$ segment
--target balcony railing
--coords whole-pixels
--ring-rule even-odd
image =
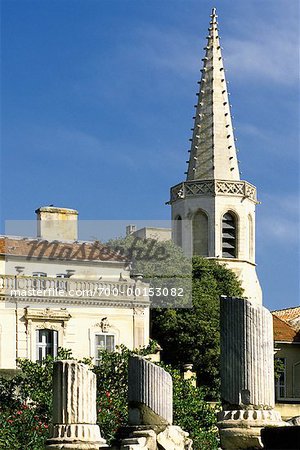
[[[60,278],[42,277],[26,276],[0,275],[0,295],[8,300],[13,299],[44,298],[55,299],[53,298],[70,299],[78,298],[85,299],[112,300],[117,300],[136,301],[148,303],[148,284],[138,281],[129,280],[127,281],[119,281],[87,280],[71,278]]]

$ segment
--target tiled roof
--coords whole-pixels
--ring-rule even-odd
[[[276,310],[272,312],[275,314],[277,315],[275,316],[281,317],[283,320],[288,319],[292,319],[300,316],[300,306],[295,306],[297,307],[288,308],[280,310]]]
[[[41,239],[22,238],[3,236],[0,239],[0,254],[5,255],[24,256],[28,258],[48,258],[54,260],[73,260],[104,261],[112,261],[125,262],[126,258],[108,247],[98,242],[82,241],[75,242],[69,241],[49,241]]]
[[[273,312],[273,327],[274,341],[283,342],[300,342],[300,333],[296,331],[296,330],[283,320],[280,318]]]
[[[274,314],[281,319],[286,322],[299,332],[300,330],[300,306],[289,308],[273,311],[273,315]]]

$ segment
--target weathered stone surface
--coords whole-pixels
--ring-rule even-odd
[[[120,450],[157,450],[156,439],[156,435],[155,431],[151,430],[137,430],[132,432],[130,437],[123,439]]]
[[[221,448],[224,450],[254,450],[263,449],[263,447],[260,435],[261,431],[261,427],[259,426],[256,428],[245,425],[241,427],[239,423],[235,428],[223,428],[220,433],[221,441]]]
[[[274,408],[274,373],[273,350],[273,332],[272,315],[267,309],[259,305],[255,305],[246,299],[228,298],[221,298],[221,394],[224,405],[231,405],[225,409],[242,409],[251,405],[263,408]]]
[[[267,309],[259,305],[255,305],[246,299],[230,298],[221,298],[221,391],[223,406],[223,411],[218,414],[218,425],[222,449],[227,450],[250,449],[259,449],[263,448],[261,437],[261,429],[267,426],[277,427],[283,425],[280,414],[274,410],[274,373],[273,350],[273,332],[272,315]]]
[[[128,391],[129,409],[129,423],[135,425],[147,425],[172,424],[173,406],[172,377],[165,370],[159,367],[142,357],[135,355],[129,359]]]
[[[57,361],[54,363],[53,382],[53,416],[52,437],[46,441],[46,449],[52,450],[64,448],[65,449],[82,449],[97,450],[101,447],[107,447],[105,440],[101,438],[99,426],[96,423],[96,375],[85,365],[72,360]]]
[[[263,448],[261,437],[261,428],[269,426],[282,426],[283,423],[281,419],[280,413],[274,410],[255,410],[237,410],[223,411],[218,414],[218,426],[220,430],[221,444],[222,448],[227,450],[250,449],[259,449]]]
[[[160,449],[167,450],[192,450],[192,440],[188,436],[190,434],[184,431],[179,427],[177,426],[167,426],[165,430],[157,435],[157,442]]]
[[[130,432],[128,437],[124,438],[121,443],[120,450],[192,450],[192,440],[188,438],[188,433],[184,432],[180,427],[170,425],[164,427],[163,431],[160,427],[154,426],[149,429],[139,429],[138,425],[135,430]],[[117,447],[111,450],[117,450]]]

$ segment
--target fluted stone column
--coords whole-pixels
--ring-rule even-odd
[[[261,428],[265,426],[275,426],[282,425],[280,414],[274,411],[274,370],[273,325],[271,313],[265,307],[252,303],[246,299],[232,298],[221,298],[221,391],[223,410],[218,416],[222,449],[231,449],[262,448],[260,433]]]
[[[170,374],[160,367],[154,364],[142,357],[135,355],[130,357],[129,363],[128,388],[129,412],[129,420],[132,425],[160,425],[162,424],[171,425],[173,416],[173,393],[172,378]]]
[[[172,425],[173,411],[173,392],[172,379],[171,375],[162,368],[154,364],[148,360],[138,355],[132,355],[129,360],[128,387],[129,413],[129,421],[130,425],[127,429],[127,437],[123,438],[120,444],[120,450],[156,450],[160,449],[179,450],[192,450],[192,441],[187,433],[177,426]]]
[[[85,365],[72,360],[63,360],[54,362],[53,381],[53,421],[52,434],[51,438],[47,440],[46,449],[84,449],[97,450],[102,447],[107,447],[105,440],[101,438],[100,429],[96,422],[96,375]]]

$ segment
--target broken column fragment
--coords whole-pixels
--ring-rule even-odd
[[[52,434],[46,443],[46,450],[67,449],[80,449],[99,450],[99,448],[107,447],[105,440],[101,438],[100,429],[96,422],[96,375],[85,364],[79,363],[74,360],[61,360],[54,362],[53,377],[53,417]]]
[[[132,355],[129,360],[128,385],[129,415],[129,421],[130,425],[127,429],[127,437],[121,441],[120,450],[192,450],[192,442],[187,432],[183,431],[180,427],[172,425],[173,413],[173,384],[171,375],[162,368],[156,365],[145,358],[137,355]]]
[[[221,382],[222,412],[218,415],[221,444],[222,448],[227,450],[234,449],[257,449],[262,448],[260,432],[264,426],[278,426],[283,425],[280,415],[274,408],[275,401],[274,396],[274,374],[273,325],[271,313],[265,308],[246,299],[221,297]]]
[[[171,425],[173,416],[173,385],[171,375],[162,368],[154,364],[142,357],[135,355],[130,357],[129,363],[128,388],[129,414],[129,421],[131,425]]]

